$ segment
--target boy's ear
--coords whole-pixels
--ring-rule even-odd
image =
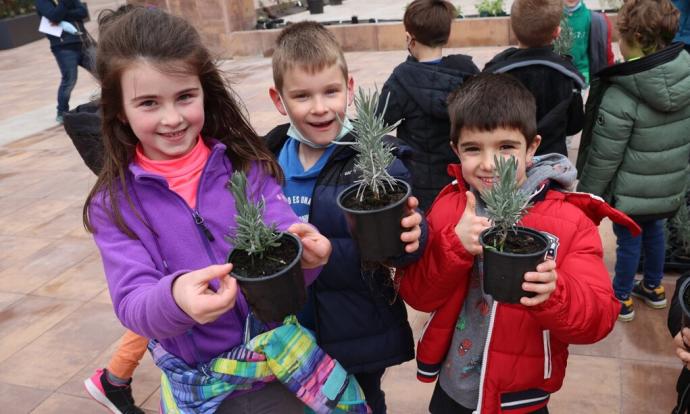
[[[278,112],[285,116],[287,115],[287,113],[282,100],[279,93],[275,87],[270,87],[269,90],[269,94],[272,101]]]
[[[526,153],[526,161],[528,165],[531,164],[532,158],[540,144],[542,139],[540,135],[536,135],[533,140],[531,144],[528,147]]]
[[[553,40],[556,40],[560,36],[562,29],[560,25],[554,29],[553,36],[552,35]]]
[[[456,145],[451,141],[449,141],[449,144],[453,152],[454,152],[458,159],[460,159],[460,155],[458,150],[457,145]]]
[[[347,86],[347,93],[348,95],[347,106],[349,106],[353,103],[355,94],[354,89],[354,85],[355,85],[353,77],[350,75],[348,75]]]

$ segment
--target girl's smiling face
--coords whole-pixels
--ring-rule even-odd
[[[187,154],[194,146],[204,124],[204,97],[202,87],[198,76],[190,74],[166,73],[144,60],[135,62],[122,72],[121,82],[123,109],[122,120],[128,124],[140,142],[145,156],[153,160],[171,160]]]

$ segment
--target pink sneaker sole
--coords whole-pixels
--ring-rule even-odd
[[[87,392],[92,398],[109,410],[114,414],[123,414],[110,400],[109,401],[98,386],[93,382],[91,378],[89,378],[84,381],[84,385]]]

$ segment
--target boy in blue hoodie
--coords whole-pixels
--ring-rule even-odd
[[[339,193],[360,177],[354,168],[355,150],[349,145],[335,145],[354,141],[345,111],[353,99],[354,82],[348,71],[342,51],[335,38],[326,28],[316,22],[301,22],[288,27],[279,35],[273,59],[274,86],[270,90],[271,99],[279,112],[289,117],[290,123],[278,126],[266,135],[269,148],[276,154],[285,174],[283,190],[292,208],[301,219],[315,225],[332,243],[333,253],[317,279],[309,288],[307,304],[299,316],[301,324],[315,331],[318,344],[357,379],[373,412],[386,413],[385,395],[381,388],[381,379],[386,368],[412,359],[414,355],[412,332],[407,320],[406,309],[392,282],[390,268],[380,265],[363,269],[360,252],[349,232],[345,216],[335,201]],[[410,196],[408,215],[402,219],[401,226],[407,229],[401,236],[406,253],[389,261],[397,268],[417,259],[424,244],[422,217],[415,209],[418,200]],[[395,160],[389,169],[390,174],[401,179],[408,178],[407,171],[400,160]]]

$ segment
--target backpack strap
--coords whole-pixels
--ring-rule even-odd
[[[582,90],[586,85],[583,79],[579,73],[576,73],[560,64],[549,60],[539,59],[533,59],[531,60],[526,60],[510,63],[503,66],[498,66],[492,69],[491,72],[496,73],[505,73],[515,69],[535,65],[545,66],[555,70],[568,77]]]

